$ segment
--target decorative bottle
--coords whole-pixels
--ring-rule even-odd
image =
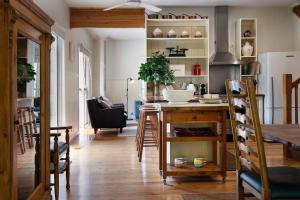
[[[201,75],[201,68],[200,64],[195,64],[194,67],[194,75]]]

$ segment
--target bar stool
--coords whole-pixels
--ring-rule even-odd
[[[145,147],[155,147],[158,149],[159,140],[158,131],[158,110],[153,107],[146,107],[142,106],[140,109],[140,113],[139,118],[137,131],[136,138],[136,143],[138,154],[139,162],[141,162],[143,149]]]
[[[23,114],[23,110],[22,109],[18,109],[17,111],[17,115],[19,123],[17,127],[17,145],[19,145],[21,153],[22,154],[24,154],[26,150],[25,147],[25,140],[24,131],[23,116],[22,118]]]

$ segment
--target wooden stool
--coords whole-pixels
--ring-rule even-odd
[[[158,110],[154,108],[144,107],[140,107],[140,112],[136,137],[136,142],[138,154],[139,162],[141,162],[143,149],[145,147],[157,147],[158,150],[159,139],[158,132]]]
[[[22,154],[24,154],[26,150],[25,147],[25,140],[24,131],[23,116],[22,118],[23,114],[23,110],[22,109],[18,109],[17,112],[18,119],[19,123],[17,127],[17,145],[19,145],[21,153]]]

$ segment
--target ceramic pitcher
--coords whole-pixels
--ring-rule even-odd
[[[242,52],[243,56],[251,56],[253,52],[253,46],[247,41],[246,41],[242,48]]]

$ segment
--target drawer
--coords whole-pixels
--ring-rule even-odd
[[[196,112],[178,112],[168,113],[169,116],[167,118],[169,123],[181,122],[188,123],[201,122],[205,123],[206,122],[222,122],[222,118],[223,112],[219,112],[213,111],[212,112],[208,111],[200,111]]]

